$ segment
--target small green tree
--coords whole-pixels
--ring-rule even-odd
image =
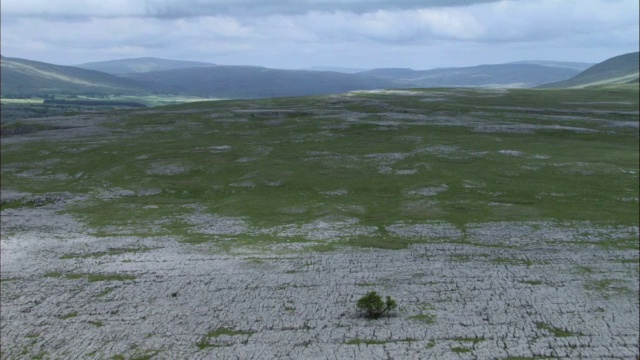
[[[360,298],[357,302],[357,307],[361,310],[365,312],[366,317],[373,319],[377,319],[384,314],[389,312],[397,307],[397,302],[389,296],[386,297],[386,302],[383,301],[380,295],[378,295],[375,291],[371,291],[366,295]]]

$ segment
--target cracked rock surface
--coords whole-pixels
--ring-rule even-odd
[[[442,242],[413,245],[403,250],[369,250],[346,248],[324,253],[304,251],[286,253],[245,250],[232,253],[215,253],[205,245],[196,246],[180,243],[171,238],[95,237],[82,234],[82,226],[66,215],[56,215],[54,206],[2,212],[2,359],[14,359],[45,355],[51,358],[109,358],[119,354],[129,357],[151,355],[160,359],[190,358],[249,359],[366,359],[531,358],[538,357],[595,359],[608,358],[632,359],[638,357],[638,267],[636,251],[612,249],[564,241],[571,233],[561,234],[549,224],[521,224],[508,228],[506,222],[471,228],[471,244]],[[356,312],[356,299],[373,290],[393,297],[400,306],[391,316],[369,321]],[[480,246],[496,227],[511,237],[492,241],[516,243],[520,246]],[[442,229],[425,227],[419,231],[399,225],[394,231],[409,231],[413,237],[433,230],[442,236]],[[608,233],[633,231],[628,229],[600,229]]]

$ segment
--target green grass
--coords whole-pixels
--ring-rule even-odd
[[[205,336],[208,338],[214,338],[222,336],[230,336],[247,335],[251,335],[255,333],[256,332],[249,331],[235,330],[228,328],[224,327],[220,327],[220,328],[210,332]]]
[[[592,274],[594,271],[595,270],[591,267],[583,265],[579,265],[575,267],[579,273],[587,275],[590,274]]]
[[[159,352],[160,351],[146,350],[144,351],[138,351],[132,355],[129,359],[130,360],[149,360],[154,358]]]
[[[537,323],[536,324],[536,328],[540,330],[545,330],[551,333],[553,336],[558,337],[569,337],[582,335],[583,334],[576,333],[572,333],[566,330],[559,328],[554,327],[544,323],[539,322]]]
[[[371,340],[363,339],[350,339],[352,340],[345,341],[344,344],[349,345],[379,345],[388,343],[388,341]]]
[[[114,274],[89,274],[88,273],[87,278],[89,282],[108,281],[123,281],[134,280],[135,278],[136,277],[130,275]]]
[[[596,244],[605,248],[613,249],[618,250],[640,250],[640,243],[637,238],[628,238],[626,239],[618,239],[614,240],[610,239],[600,241],[595,243]]]
[[[637,124],[638,91],[633,89],[535,90],[511,90],[490,98],[482,91],[458,89],[423,90],[424,95],[439,94],[448,101],[422,102],[419,97],[372,94],[351,95],[347,104],[333,105],[330,97],[317,97],[195,103],[156,108],[162,113],[114,112],[108,128],[125,136],[80,137],[58,141],[44,140],[18,144],[2,143],[2,188],[34,193],[67,192],[88,196],[88,201],[70,204],[66,210],[86,223],[93,235],[170,236],[194,245],[212,244],[225,251],[244,246],[270,247],[274,243],[310,241],[305,234],[286,237],[259,232],[285,226],[299,229],[320,220],[357,219],[357,225],[374,229],[364,235],[356,233],[310,244],[310,251],[332,251],[342,246],[402,249],[414,243],[444,241],[477,246],[506,247],[510,244],[483,243],[472,238],[442,239],[397,236],[388,230],[393,224],[445,223],[463,231],[468,224],[502,221],[550,221],[560,225],[587,222],[593,226],[638,226],[639,151],[637,128],[618,126],[623,123]],[[215,233],[188,222],[191,215],[212,214],[241,221],[252,232]],[[530,132],[482,132],[475,126],[497,123],[526,128],[541,127]],[[604,239],[596,244],[613,249],[638,249],[637,241]],[[360,111],[362,118],[346,121],[347,116],[324,117],[317,114],[328,109]],[[101,257],[129,251],[113,251],[63,255],[67,258]],[[100,197],[98,190],[129,190],[133,196]],[[251,109],[291,112],[276,116],[242,113]],[[446,190],[430,195],[415,195],[420,190],[446,185]],[[171,175],[158,172],[159,166],[174,166],[177,171]],[[563,130],[560,126],[586,129],[595,133]],[[36,168],[42,172],[32,176],[21,175]],[[408,115],[423,115],[432,120],[417,120]],[[514,260],[498,259],[499,263],[511,265]],[[28,205],[3,203],[2,208]],[[398,117],[390,120],[385,113],[395,113]],[[517,264],[533,265],[526,259]],[[521,152],[512,156],[504,150]]]
[[[239,336],[243,335],[250,336],[256,332],[248,331],[236,330],[224,327],[221,327],[207,333],[196,345],[200,350],[213,347],[227,347],[232,345],[230,343],[222,342],[211,343],[208,339],[214,338],[218,338],[222,336]],[[249,340],[245,339],[244,344]]]
[[[383,345],[388,343],[399,342],[413,342],[418,340],[412,338],[408,338],[397,340],[380,340],[362,339],[356,338],[358,339],[354,339],[348,340],[344,342],[343,343],[347,345]]]
[[[428,324],[435,324],[436,322],[436,316],[432,314],[421,314],[417,315],[411,316],[408,319],[415,320]]]
[[[98,294],[97,293],[96,297],[103,297],[111,293],[114,289],[115,288],[108,288],[102,291]]]
[[[530,285],[539,285],[546,284],[542,281],[536,280],[524,280],[519,282]]]
[[[44,274],[43,277],[48,278],[57,278],[62,277],[62,273],[58,272],[48,272]]]
[[[232,346],[229,344],[216,344],[208,342],[206,339],[202,339],[195,345],[201,350],[205,350],[203,349],[210,348],[225,347]]]
[[[76,312],[72,312],[59,317],[61,318],[60,319],[64,320],[76,317],[78,316],[78,313]]]
[[[535,264],[537,263],[528,259],[507,258],[501,257],[496,257],[498,258],[491,259],[490,262],[497,265],[511,265],[530,266]]]
[[[599,280],[587,280],[585,284],[585,288],[603,294],[605,298],[609,298],[611,294],[616,294],[620,295],[625,294],[632,294],[632,290],[623,285],[624,281],[617,279],[603,279]]]
[[[479,338],[475,337],[472,338],[468,337],[457,337],[450,340],[453,340],[463,342],[470,342],[474,344],[481,342],[486,341],[486,339],[482,337]]]

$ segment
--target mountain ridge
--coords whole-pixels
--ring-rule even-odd
[[[220,65],[215,67],[179,69],[130,74],[125,77],[143,82],[152,82],[164,91],[181,93],[194,96],[215,97],[249,98],[317,95],[339,93],[357,90],[368,90],[384,88],[394,88],[403,87],[402,83],[389,80],[367,77],[356,74],[350,74],[304,70],[286,70],[252,66],[224,66]]]
[[[93,70],[79,68],[71,66],[58,65],[25,59],[7,57],[3,57],[0,63],[1,69],[1,89],[3,97],[9,95],[29,94],[38,93],[53,94],[57,93],[64,94],[78,94],[82,93],[105,94],[119,93],[124,94],[148,94],[145,84],[132,80]]]
[[[75,65],[75,67],[105,72],[114,75],[120,75],[124,74],[175,69],[197,67],[206,67],[217,66],[217,64],[204,62],[176,60],[152,57],[140,57],[138,58],[129,58],[109,60],[105,61],[91,62]]]
[[[497,86],[504,87],[532,87],[561,79],[567,79],[579,73],[578,70],[567,68],[553,67],[535,64],[525,64],[507,63],[505,64],[481,65],[466,67],[441,68],[428,70],[416,70],[405,68],[374,69],[359,74],[408,82],[415,87],[475,87],[488,86],[493,87]]]
[[[637,54],[633,53],[619,56],[623,61],[609,59],[602,63],[593,65],[581,73],[576,69],[590,64],[585,63],[546,61],[524,61],[501,64],[419,70],[407,68],[379,68],[354,73],[305,69],[298,70],[284,69],[274,69],[258,66],[223,65],[146,57],[142,58],[123,59],[93,63],[102,66],[113,66],[111,70],[132,71],[125,74],[115,75],[95,70],[71,66],[56,65],[37,61],[2,56],[2,96],[69,94],[87,94],[139,95],[158,94],[224,98],[256,98],[331,94],[359,90],[443,87],[500,87],[505,88],[549,86],[561,87],[564,81],[574,78],[587,78],[591,81],[608,81],[602,73],[622,77],[616,81],[637,82]],[[636,63],[627,58],[635,54]],[[332,68],[353,71],[358,69]]]

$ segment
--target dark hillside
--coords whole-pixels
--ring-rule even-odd
[[[638,83],[639,75],[639,56],[640,52],[635,52],[614,57],[606,60],[591,67],[572,78],[565,81],[547,84],[540,87],[549,88],[585,87],[587,86]]]
[[[33,95],[84,94],[148,94],[144,84],[138,81],[119,77],[101,72],[92,70],[82,69],[70,66],[64,66],[16,58],[1,57],[1,81],[2,97]]]
[[[380,78],[400,80],[409,82],[414,87],[480,87],[485,86],[508,87],[531,87],[550,82],[568,79],[580,71],[571,68],[533,64],[511,64],[488,65],[454,68],[444,68],[418,71],[410,69],[376,69],[360,73],[362,75],[374,76]]]
[[[406,87],[406,85],[396,81],[343,73],[296,70],[284,70],[247,66],[217,66],[215,67],[181,69],[132,74],[127,75],[128,78],[144,82],[153,82],[156,89],[167,92],[207,97],[250,98],[318,95],[340,93],[357,90]]]
[[[75,66],[86,69],[95,70],[116,75],[154,71],[168,70],[185,68],[200,67],[206,67],[215,66],[215,64],[211,63],[189,61],[173,60],[149,57],[123,59],[86,63]]]

